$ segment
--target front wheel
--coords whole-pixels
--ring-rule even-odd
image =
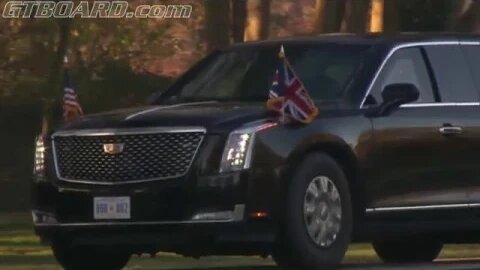
[[[421,262],[431,262],[437,258],[443,247],[443,243],[429,239],[413,239],[411,240],[402,240],[380,241],[375,241],[372,243],[375,251],[382,261],[389,263],[398,263]]]
[[[54,243],[52,246],[53,253],[58,262],[63,266],[65,270],[84,270],[88,269],[97,270],[119,270],[126,266],[130,258],[130,254],[126,252],[116,251],[114,247],[110,248],[86,247],[74,247],[67,245],[58,243]]]
[[[350,243],[353,219],[350,192],[347,180],[341,166],[330,156],[320,153],[313,153],[305,157],[296,170],[289,184],[287,202],[284,233],[280,235],[277,242],[282,243],[280,253],[274,254],[275,261],[285,268],[292,268],[293,264],[298,264],[295,269],[329,269],[337,267],[341,262]]]

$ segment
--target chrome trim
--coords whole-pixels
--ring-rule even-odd
[[[463,133],[463,128],[458,126],[443,126],[439,128],[439,132],[443,135],[448,136],[455,135],[459,135]]]
[[[399,50],[405,48],[415,47],[422,46],[431,46],[454,45],[459,45],[462,43],[458,41],[437,41],[435,42],[419,42],[407,43],[398,45],[391,49],[385,58],[377,71],[368,88],[365,95],[364,96],[359,108],[363,108],[363,106],[375,83],[384,67],[393,54]]]
[[[480,204],[448,204],[444,205],[435,205],[415,206],[393,207],[366,208],[366,213],[391,212],[405,211],[426,210],[433,210],[446,209],[461,208],[476,207],[480,207]]]
[[[463,106],[480,106],[480,102],[462,102],[452,103],[447,102],[443,103],[439,102],[440,103],[420,103],[404,104],[400,106],[400,108],[404,108],[421,107],[444,107]]]
[[[54,137],[77,136],[100,136],[123,135],[151,134],[162,133],[180,133],[197,132],[201,132],[206,133],[206,129],[202,127],[150,127],[148,128],[136,128],[114,129],[93,129],[73,130],[59,131],[55,133],[51,136],[53,140]]]
[[[480,41],[460,41],[460,45],[480,45]]]
[[[57,221],[55,216],[53,213],[37,210],[33,210],[31,211],[32,221],[34,225],[39,224],[55,224]],[[39,222],[39,217],[42,217],[42,221],[43,219],[43,218],[47,217],[51,218],[50,222]],[[52,223],[53,222],[55,223]]]
[[[135,221],[127,222],[121,222],[123,221],[115,222],[88,222],[68,223],[46,224],[35,224],[34,227],[76,227],[87,226],[91,227],[104,226],[129,226],[156,225],[170,225],[193,224],[223,224],[228,223],[239,222],[243,221],[245,213],[245,204],[237,204],[234,208],[233,215],[233,219],[223,220],[196,220],[174,221],[162,221],[140,222],[133,222]]]
[[[124,135],[152,134],[167,133],[181,133],[200,132],[206,134],[206,129],[202,127],[155,127],[153,128],[141,128],[119,129],[87,129],[83,130],[61,131],[54,133],[51,137],[55,171],[58,179],[67,182],[85,184],[108,185],[110,186],[136,183],[140,183],[171,179],[181,177],[186,175],[190,169],[203,141],[205,136],[202,136],[198,144],[191,161],[185,173],[167,177],[156,178],[117,182],[101,182],[88,180],[74,179],[68,179],[61,176],[58,166],[55,142],[55,137],[84,136],[101,136]]]

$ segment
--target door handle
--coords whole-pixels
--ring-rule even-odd
[[[440,128],[439,131],[441,134],[446,136],[451,135],[457,135],[462,134],[463,130],[461,127],[453,126],[444,126]]]

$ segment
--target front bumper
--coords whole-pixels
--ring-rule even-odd
[[[274,240],[274,234],[269,225],[260,222],[247,224],[243,223],[198,223],[167,225],[157,225],[151,224],[147,225],[135,224],[127,225],[117,224],[113,226],[40,226],[35,228],[36,233],[40,235],[44,244],[49,244],[54,241],[66,241],[74,246],[99,246],[114,247],[119,250],[126,250],[131,253],[144,253],[171,252],[194,257],[212,255],[259,255],[268,254],[271,249],[271,244]]]
[[[168,221],[107,221],[85,222],[59,222],[55,214],[43,211],[36,210],[32,210],[32,216],[33,222],[36,228],[46,227],[55,228],[79,228],[86,227],[84,228],[107,227],[111,226],[118,227],[141,226],[152,226],[190,224],[211,224],[234,223],[243,221],[245,213],[245,205],[241,205],[239,204],[234,207],[233,211],[207,212],[202,215],[197,214],[193,218],[188,220]]]
[[[251,199],[252,192],[248,191],[248,183],[252,173],[245,171],[240,173],[202,177],[196,177],[155,182],[113,186],[104,186],[68,183],[54,177],[33,185],[33,209],[32,213],[35,231],[46,245],[58,240],[67,241],[73,245],[97,245],[120,246],[132,252],[149,252],[166,251],[195,256],[217,254],[267,254],[276,233],[276,224],[270,215],[254,218],[251,213],[268,212],[266,205],[260,201],[270,202],[272,198],[256,196]],[[131,218],[127,220],[94,220],[94,197],[115,197],[128,195],[131,199]]]
[[[65,241],[74,246],[102,246],[113,247],[133,253],[140,253],[175,252],[186,256],[227,255],[233,254],[240,255],[264,255],[270,253],[271,245],[275,238],[275,231],[267,220],[245,220],[245,205],[236,205],[232,213],[232,219],[221,219],[147,222],[137,221],[118,221],[71,223],[61,223],[50,213],[33,210],[32,213],[34,221],[36,234],[39,235],[44,244],[50,244],[54,241]]]

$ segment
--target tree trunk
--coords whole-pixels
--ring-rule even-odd
[[[269,33],[270,13],[270,0],[247,0],[247,14],[246,27],[244,37],[245,41],[259,40],[268,38]]]
[[[452,12],[450,19],[450,30],[462,32],[469,32],[480,33],[480,0],[462,0],[457,2],[455,7]]]
[[[315,11],[314,32],[319,33],[327,32],[326,29],[326,23],[329,13],[327,10],[327,4],[329,0],[316,0]]]
[[[476,0],[472,8],[472,15],[470,16],[474,17],[472,19],[471,32],[476,33],[480,33],[480,1],[478,0]]]
[[[384,30],[384,0],[371,0],[371,5],[370,3],[371,8],[370,13],[370,27],[369,32],[383,32]]]
[[[459,31],[459,28],[461,28],[460,24],[462,24],[460,22],[462,18],[468,10],[471,4],[472,4],[472,0],[456,0],[452,9],[452,11],[449,18],[449,30],[452,31]]]
[[[58,120],[59,116],[54,114],[55,106],[61,106],[60,100],[61,101],[63,97],[62,87],[64,66],[64,59],[67,53],[68,47],[70,40],[70,33],[73,21],[72,19],[59,19],[56,20],[58,27],[58,42],[56,46],[56,52],[52,62],[51,61],[49,72],[44,90],[45,97],[42,101],[43,103],[42,132],[46,132],[43,129],[48,128],[48,123],[53,123]]]
[[[58,31],[58,42],[56,48],[56,53],[54,58],[50,65],[50,69],[46,87],[49,93],[49,97],[57,98],[61,80],[63,68],[64,58],[67,52],[68,46],[70,39],[70,32],[73,20],[69,19],[57,19]]]
[[[331,20],[331,26],[332,32],[341,32],[341,28],[346,8],[346,0],[335,0],[337,1],[332,1],[335,7],[335,18]]]
[[[343,0],[316,0],[315,10],[314,31],[316,33],[326,33],[337,32],[340,30],[340,26],[343,10],[342,4]]]
[[[397,0],[384,0],[384,24],[383,31],[386,33],[392,33],[399,32],[400,30],[400,26],[398,5]]]
[[[207,50],[210,52],[216,49],[222,48],[228,46],[230,42],[229,32],[230,30],[229,20],[230,2],[228,1],[209,0],[205,0],[206,26],[206,30]]]
[[[367,16],[369,4],[369,0],[346,0],[345,7],[345,11],[342,22],[341,28],[341,32],[354,33],[364,33],[366,29]]]
[[[233,41],[236,42],[243,42],[244,38],[246,19],[247,11],[246,0],[231,0],[232,10],[232,31]]]

